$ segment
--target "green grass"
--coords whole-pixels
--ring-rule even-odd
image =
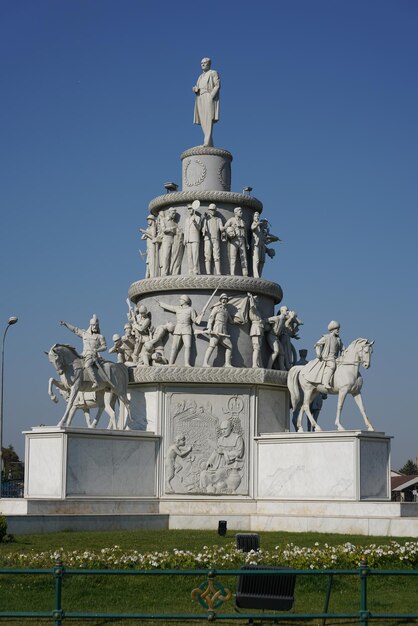
[[[191,600],[191,590],[205,580],[202,576],[161,576],[156,577],[136,576],[65,576],[63,583],[63,607],[68,612],[102,612],[189,613],[204,614],[203,608]],[[70,550],[95,550],[116,545],[128,550],[135,549],[141,552],[158,551],[175,548],[193,550],[199,550],[204,545],[221,545],[234,541],[234,531],[228,531],[226,537],[219,537],[216,532],[204,531],[173,531],[77,532],[18,536],[15,543],[0,545],[0,556],[12,552]],[[0,611],[51,611],[54,604],[54,582],[52,576],[24,576],[2,575],[0,579]],[[414,612],[418,610],[418,577],[394,577],[388,578],[369,578],[369,610],[377,612]],[[261,548],[272,549],[277,545],[293,542],[300,546],[313,546],[316,542],[336,545],[348,541],[355,544],[386,543],[389,538],[341,535],[288,533],[260,533]],[[326,591],[327,579],[318,577],[314,579],[301,578],[297,579],[295,612],[321,612],[323,608]],[[335,576],[329,611],[339,612],[358,611],[360,598],[358,578]],[[28,624],[52,624],[52,620],[14,620],[10,619],[0,620],[0,625],[21,626]],[[63,624],[104,626],[111,623],[108,619],[87,620],[65,620]],[[221,577],[220,581],[234,593],[236,579]],[[390,626],[397,624],[412,624],[412,621],[393,620],[373,622]],[[225,605],[221,612],[233,613],[233,600]],[[244,624],[241,620],[218,622],[225,624]],[[123,620],[123,625],[138,623],[131,620]],[[339,623],[335,620],[328,620],[327,625]],[[310,624],[320,624],[320,620],[313,620]],[[346,624],[359,622],[345,620]],[[141,621],[145,626],[152,622]],[[152,624],[170,623],[159,621]]]

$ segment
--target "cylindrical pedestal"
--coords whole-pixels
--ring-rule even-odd
[[[182,189],[185,191],[194,191],[211,190],[230,191],[231,185],[231,168],[232,154],[226,150],[212,147],[199,146],[187,150],[181,154],[182,166]]]

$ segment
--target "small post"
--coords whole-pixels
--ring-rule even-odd
[[[62,608],[62,580],[64,573],[64,567],[61,559],[57,559],[56,563],[53,569],[53,574],[55,581],[55,607],[53,613],[54,626],[62,626],[62,622],[64,615]]]
[[[329,605],[332,587],[333,580],[333,576],[331,573],[328,577],[328,583],[326,596],[325,601],[324,609],[323,613],[328,613],[329,609]],[[322,626],[326,626],[326,617],[324,617],[322,622]]]
[[[368,626],[368,622],[369,612],[367,608],[367,581],[369,570],[367,559],[363,559],[360,563],[359,569],[360,581],[360,589],[361,595],[360,602],[359,625],[362,626]]]

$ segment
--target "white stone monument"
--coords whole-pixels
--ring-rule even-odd
[[[89,389],[96,384],[106,395],[96,399],[99,410],[120,398],[122,402],[119,417],[110,422],[111,430],[97,430],[97,421],[85,415],[90,429],[59,427],[34,429],[26,434],[26,493],[27,515],[56,512],[65,528],[68,513],[89,517],[99,514],[119,515],[121,527],[124,516],[157,515],[149,525],[165,524],[174,528],[216,528],[219,516],[230,521],[232,529],[325,530],[333,532],[401,532],[395,521],[384,525],[371,520],[384,516],[396,521],[402,513],[389,502],[390,438],[373,430],[361,403],[359,366],[369,367],[373,342],[358,338],[345,350],[339,337],[339,323],[331,321],[328,334],[316,343],[316,360],[298,364],[296,348],[301,322],[297,313],[282,303],[283,295],[280,285],[261,277],[266,254],[274,256],[266,245],[279,241],[262,215],[263,205],[257,198],[231,190],[231,152],[213,146],[212,129],[219,116],[219,76],[203,58],[201,74],[194,89],[196,96],[195,121],[203,126],[204,144],[182,152],[182,188],[154,198],[141,220],[149,225],[140,231],[147,246],[146,276],[130,285],[128,319],[123,336],[115,335],[112,352],[117,354],[119,368],[129,373],[128,395],[111,380],[109,366],[96,357],[99,338],[81,335],[85,343],[93,341],[96,352],[92,363],[78,362],[79,379],[87,380]],[[309,408],[316,395],[327,393],[338,394],[337,431],[321,432]],[[342,431],[339,412],[347,392],[352,393],[364,418],[367,430]],[[67,375],[67,389],[77,409],[86,405],[86,399],[74,399],[75,376]],[[306,413],[317,432],[302,433],[302,414]],[[290,432],[290,396],[298,432]],[[403,532],[413,534],[411,524]]]

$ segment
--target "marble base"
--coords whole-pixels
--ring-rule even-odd
[[[355,534],[391,537],[418,537],[418,503],[377,502],[284,501],[225,498],[196,498],[192,501],[184,501],[177,497],[157,499],[134,499],[100,499],[34,500],[0,499],[0,512],[6,516],[10,532],[16,534],[72,530],[159,529],[203,529],[216,531],[220,519],[227,521],[229,531],[257,532],[262,531],[317,532],[339,534]]]
[[[390,500],[390,438],[381,433],[374,433],[358,431],[315,433],[284,433],[256,438],[257,490],[256,496],[262,499],[266,498],[304,500]]]
[[[157,495],[157,457],[160,439],[151,433],[138,432],[39,427],[26,432],[25,469],[25,498],[51,498],[62,499],[78,497],[92,498],[97,497],[111,498],[152,497]]]
[[[39,427],[26,433],[26,455],[25,500],[0,499],[0,513],[6,515],[10,531],[16,533],[74,530],[107,530],[129,528],[191,528],[216,530],[219,519],[225,519],[230,530],[349,533],[369,535],[418,537],[418,504],[389,502],[390,438],[383,434],[358,431],[307,433],[273,432],[277,427],[277,414],[287,413],[270,386],[230,388],[227,384],[209,394],[207,389],[186,384],[177,386],[169,385],[132,386],[131,390],[140,406],[152,407],[158,417],[152,424],[157,433],[132,431],[125,432]],[[203,493],[187,491],[188,465],[179,466],[168,490],[169,467],[165,456],[175,433],[184,430],[196,442],[194,455],[198,458],[197,436],[203,420],[210,421],[212,414],[224,415],[226,409],[236,413],[243,425],[246,455],[242,464],[240,485],[233,492]],[[195,399],[190,405],[186,401],[191,394]]]

